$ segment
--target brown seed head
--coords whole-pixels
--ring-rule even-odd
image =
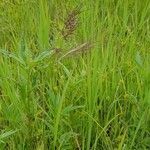
[[[66,39],[71,35],[72,35],[75,30],[76,30],[78,23],[78,15],[80,12],[80,8],[76,8],[69,13],[68,14],[68,15],[64,23],[64,27],[62,31],[62,36],[63,34],[64,39]]]

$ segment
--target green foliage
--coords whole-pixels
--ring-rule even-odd
[[[150,149],[149,143],[150,139],[150,61],[150,0],[85,0],[81,1],[51,0],[1,0],[0,3],[0,150],[8,149],[13,150],[72,150],[76,149],[83,150],[141,150],[146,150]]]

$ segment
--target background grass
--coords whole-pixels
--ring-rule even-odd
[[[0,100],[0,149],[23,150],[45,150],[50,149],[72,150],[76,149],[83,150],[127,150],[131,149],[144,150],[150,149],[150,78],[150,0],[85,0],[81,1],[75,0],[68,1],[64,0],[1,0],[0,3]],[[66,40],[62,33],[67,34],[71,29],[66,27],[66,22],[71,23],[74,27],[71,35]],[[79,11],[76,16],[70,17],[70,21],[67,19],[70,13],[75,10]],[[86,43],[90,43],[91,48],[86,47],[88,50],[85,54],[83,49]],[[74,52],[70,52],[76,46],[78,50]]]

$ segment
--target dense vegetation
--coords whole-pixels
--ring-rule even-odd
[[[150,0],[53,0],[0,0],[0,150],[79,150],[146,150],[150,149],[150,50]]]

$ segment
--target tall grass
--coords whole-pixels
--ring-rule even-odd
[[[128,150],[133,149],[142,150],[146,150],[150,149],[150,116],[150,22],[150,0],[144,0],[87,0],[80,1],[52,0],[50,1],[46,0],[1,0],[0,3],[0,149],[25,150],[53,150],[57,149],[72,150],[76,149],[83,150]]]

